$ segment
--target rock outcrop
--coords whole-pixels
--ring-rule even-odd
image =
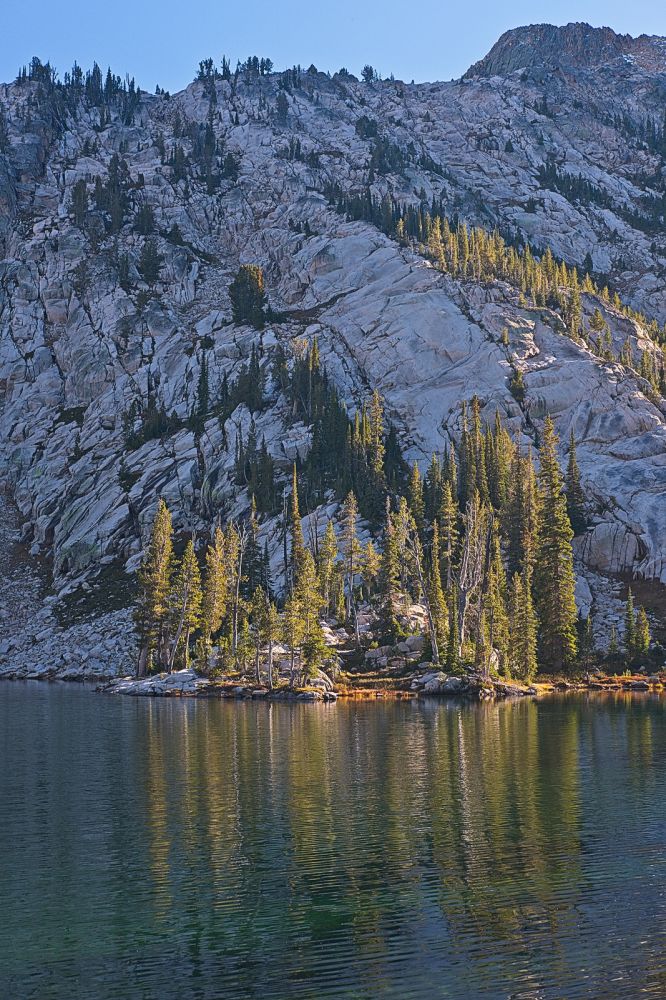
[[[467,71],[464,78],[502,76],[519,71],[541,74],[555,70],[571,71],[611,64],[618,60],[638,61],[650,71],[664,72],[666,68],[666,50],[661,37],[643,35],[638,38],[618,34],[608,27],[595,28],[586,23],[571,23],[561,27],[545,24],[532,25],[506,31],[498,40],[487,55]]]

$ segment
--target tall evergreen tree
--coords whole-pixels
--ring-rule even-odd
[[[424,536],[424,516],[425,512],[423,483],[417,461],[414,461],[411,472],[408,485],[408,490],[409,506],[417,528],[420,537],[423,542]]]
[[[636,652],[636,625],[633,595],[631,588],[628,588],[627,599],[625,609],[625,620],[624,643],[626,653],[628,658],[633,658]]]
[[[512,579],[510,600],[511,618],[511,662],[512,672],[521,680],[531,682],[537,673],[537,630],[538,624],[532,600],[530,574],[524,569],[522,573],[515,572]]]
[[[566,476],[566,491],[567,509],[574,535],[582,534],[586,527],[585,505],[584,507],[585,498],[581,483],[580,473],[576,457],[576,448],[574,434],[572,428],[570,438],[568,462]]]
[[[438,521],[441,538],[441,568],[446,589],[449,593],[453,584],[455,562],[459,536],[459,512],[452,489],[451,481],[447,480],[443,483],[441,504],[438,513]]]
[[[328,520],[324,537],[319,550],[319,564],[318,568],[322,591],[323,604],[326,614],[331,614],[333,595],[333,590],[335,566],[338,555],[337,539],[332,521]]]
[[[206,556],[202,608],[202,627],[206,649],[210,646],[212,638],[219,630],[222,624],[226,609],[228,594],[228,580],[225,569],[225,558],[224,533],[218,525],[215,530],[211,544],[207,547]]]
[[[160,499],[158,504],[149,542],[139,574],[139,593],[135,615],[140,642],[140,650],[137,671],[139,677],[146,673],[150,654],[156,650],[159,664],[164,666],[167,617],[169,613],[169,597],[174,566],[171,515],[164,500]]]
[[[357,646],[360,642],[354,587],[356,576],[360,568],[360,546],[357,533],[358,505],[354,494],[351,490],[345,499],[341,513],[342,530],[341,543],[345,576],[345,588],[347,619],[354,625],[356,636]]]
[[[650,645],[650,630],[647,615],[644,608],[640,607],[636,616],[635,639],[636,656],[644,656],[648,654]]]
[[[380,576],[380,611],[379,626],[382,637],[389,640],[395,639],[399,631],[399,626],[397,620],[399,580],[399,555],[393,515],[390,508],[390,502],[387,497],[382,558]]]
[[[263,271],[258,265],[244,264],[240,268],[229,288],[229,293],[232,309],[233,322],[238,324],[247,323],[258,329],[262,329],[265,322],[264,310],[266,302]]]
[[[192,538],[187,544],[176,575],[170,598],[174,629],[169,664],[169,672],[173,670],[174,665],[181,641],[183,642],[183,662],[186,670],[189,665],[189,642],[191,633],[201,625],[202,592],[200,572]]]
[[[428,585],[430,609],[437,640],[438,650],[445,650],[448,638],[449,624],[449,612],[442,585],[440,548],[438,523],[434,521],[432,527],[432,540],[430,558],[430,568]]]
[[[292,587],[296,585],[301,572],[305,553],[305,545],[303,535],[299,501],[297,468],[294,462],[292,472],[292,485],[290,519],[291,547],[291,563]]]
[[[571,542],[573,535],[567,512],[562,475],[557,456],[557,439],[551,417],[546,417],[540,456],[539,480],[542,506],[542,515],[538,544],[535,584],[535,594],[540,623],[540,659],[544,665],[555,671],[571,668],[575,661],[577,649],[575,583]]]

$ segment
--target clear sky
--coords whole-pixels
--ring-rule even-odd
[[[54,64],[62,76],[75,59],[86,69],[95,61],[123,76],[128,71],[144,89],[154,90],[156,84],[175,92],[193,79],[199,60],[211,55],[218,63],[224,53],[234,62],[253,54],[270,57],[277,68],[314,62],[319,69],[334,71],[344,66],[357,75],[367,61],[385,77],[392,73],[403,80],[445,80],[460,76],[472,62],[483,56],[503,31],[524,24],[543,22],[559,24],[584,20],[596,26],[608,25],[620,33],[666,35],[666,3],[662,0],[553,0],[548,3],[523,0],[478,0],[471,2],[440,0],[256,0],[252,4],[237,0],[101,0],[0,0],[0,81],[13,80],[19,66],[35,55]]]

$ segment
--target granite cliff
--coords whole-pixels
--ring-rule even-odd
[[[532,441],[546,413],[554,418],[564,448],[573,429],[589,507],[590,529],[576,541],[582,608],[613,589],[612,576],[623,572],[666,584],[666,401],[618,357],[623,344],[661,364],[661,327],[666,320],[665,159],[666,39],[618,36],[606,28],[538,26],[509,31],[460,81],[426,84],[357,79],[345,72],[330,76],[313,68],[263,73],[252,63],[226,78],[209,67],[180,94],[147,94],[100,75],[92,84],[73,71],[64,87],[37,61],[23,78],[0,88],[0,470],[19,512],[21,537],[34,556],[46,556],[54,595],[75,595],[135,571],[158,496],[166,497],[179,527],[205,529],[216,512],[241,514],[249,500],[234,478],[236,443],[253,431],[268,448],[286,485],[290,463],[309,449],[309,428],[296,422],[269,370],[277,348],[316,336],[326,367],[352,410],[378,386],[407,458],[423,462],[459,436],[461,403],[478,394],[488,421],[499,411],[515,434]],[[585,324],[599,307],[609,332],[611,355],[604,358],[569,337],[556,311],[530,303],[503,281],[459,280],[440,272],[412,245],[401,244],[366,221],[350,221],[337,210],[331,191],[350,195],[367,191],[405,204],[442,203],[449,216],[512,235],[608,283],[644,320],[590,294],[581,296]],[[212,414],[196,432],[189,425],[204,362],[212,395],[248,361],[254,344],[267,374],[266,406],[254,416],[242,403],[224,422]],[[240,263],[259,263],[264,271],[272,319],[261,332],[232,324],[228,287]],[[262,530],[279,577],[280,551],[277,517],[265,517]],[[170,418],[159,437],[139,434],[150,405]],[[508,388],[514,366],[523,371],[527,395],[519,404]],[[158,257],[151,275],[145,245]]]

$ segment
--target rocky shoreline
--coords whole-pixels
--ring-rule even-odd
[[[452,698],[478,702],[540,696],[561,692],[662,693],[666,690],[666,673],[648,676],[594,674],[575,680],[542,680],[529,685],[482,677],[476,674],[460,677],[433,671],[407,682],[402,687],[358,686],[348,683],[333,685],[329,678],[318,678],[305,688],[293,688],[283,685],[271,689],[251,681],[226,678],[215,680],[199,675],[193,670],[182,670],[169,674],[161,674],[138,679],[133,677],[117,678],[99,685],[96,690],[107,694],[137,696],[216,698],[220,699],[334,703],[340,700],[403,700],[422,697]]]

